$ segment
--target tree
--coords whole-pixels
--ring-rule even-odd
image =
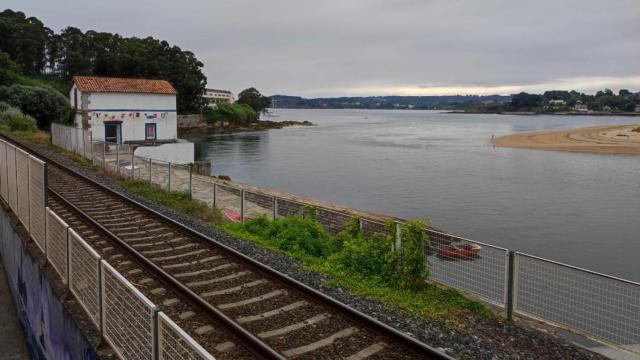
[[[271,105],[271,98],[264,96],[255,88],[251,87],[240,92],[237,102],[239,104],[244,104],[249,106],[258,113],[263,112]]]
[[[49,29],[45,27],[41,21],[36,18],[32,17],[27,18],[23,12],[14,12],[8,8],[0,13],[0,50],[8,54],[14,62],[21,66],[22,70],[29,74],[36,74],[41,72],[44,68],[46,61],[46,47],[48,39]]]
[[[530,94],[523,92],[518,94],[512,95],[511,104],[512,109],[517,111],[530,110],[534,108],[539,107],[542,103],[543,99],[541,95],[534,94]]]
[[[64,122],[69,116],[70,108],[68,100],[59,92],[51,88],[35,86],[13,85],[8,87],[0,86],[0,100],[20,109],[24,113],[31,116],[36,119],[38,126],[43,129],[49,129],[51,122]]]

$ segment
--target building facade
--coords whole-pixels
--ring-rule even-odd
[[[74,76],[73,85],[70,91],[70,99],[71,105],[75,112],[75,127],[80,128],[90,129],[93,139],[114,143],[159,142],[164,143],[177,141],[177,133],[176,90],[167,81],[161,80],[132,79],[83,76]]]
[[[234,94],[229,91],[225,90],[219,90],[206,88],[203,97],[209,106],[215,107],[217,104],[226,103],[233,103],[235,100]]]

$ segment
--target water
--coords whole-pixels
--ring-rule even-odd
[[[186,137],[196,143],[196,159],[211,159],[214,173],[229,175],[234,180],[339,203],[352,207],[412,219],[429,217],[434,226],[458,235],[640,282],[640,157],[586,154],[498,148],[487,145],[492,135],[499,136],[515,132],[569,128],[603,124],[623,124],[640,122],[640,118],[576,116],[521,116],[446,114],[431,111],[291,110],[277,109],[278,120],[310,120],[318,125],[314,127],[292,127],[280,130],[220,135],[191,135]]]

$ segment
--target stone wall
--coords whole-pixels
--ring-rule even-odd
[[[193,128],[200,127],[204,125],[204,120],[201,114],[192,114],[188,115],[178,115],[177,118],[177,127],[180,128]]]

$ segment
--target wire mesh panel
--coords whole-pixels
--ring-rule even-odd
[[[118,167],[119,157],[118,148],[119,148],[118,144],[110,143],[106,142],[104,145],[103,153],[104,161],[103,168],[108,172],[117,173]]]
[[[15,157],[16,155],[16,183],[18,218],[29,232],[29,154],[20,149],[16,148]]]
[[[225,185],[217,184],[216,189],[216,207],[227,211],[228,215],[233,217],[237,216],[239,217],[241,212],[240,208],[241,204],[241,198],[240,200],[241,193],[240,189],[237,189],[230,186]]]
[[[102,301],[103,323],[103,335],[112,346],[121,359],[154,359],[154,339],[156,327],[156,306],[110,265],[106,261],[102,261]]]
[[[192,198],[203,202],[209,205],[213,205],[213,198],[214,178],[209,176],[205,176],[193,173],[192,178]]]
[[[133,160],[134,169],[132,174],[134,179],[138,180],[149,181],[149,172],[150,168],[149,163],[149,159],[141,157],[135,156],[134,155]]]
[[[171,164],[171,186],[170,190],[180,192],[189,192],[191,184],[190,183],[190,164]]]
[[[69,267],[68,281],[70,290],[85,310],[91,319],[99,328],[101,323],[100,298],[100,255],[92,248],[72,229],[68,227]]]
[[[92,138],[91,131],[86,129],[83,129],[82,134],[83,132],[83,155],[85,158],[92,159]]]
[[[244,212],[245,218],[255,218],[261,216],[266,216],[269,218],[273,218],[273,206],[274,200],[273,196],[263,194],[249,191],[245,191],[244,194],[245,198],[244,205],[245,207]]]
[[[334,235],[342,231],[347,224],[355,218],[350,215],[321,207],[317,209],[317,221],[322,225],[326,232],[330,234]]]
[[[29,172],[29,223],[30,235],[46,254],[46,240],[45,236],[46,228],[46,206],[47,200],[46,196],[47,192],[46,175],[46,164],[42,161],[30,155],[28,159]]]
[[[164,189],[169,189],[170,176],[169,167],[169,163],[164,161],[152,160],[151,167],[151,171],[152,175],[151,180],[152,184],[157,185]]]
[[[18,209],[17,190],[16,186],[17,182],[16,175],[16,148],[12,145],[7,143],[6,148],[7,174],[8,180],[7,179],[8,190],[7,188],[8,202],[10,207],[15,214],[17,214]]]
[[[126,144],[120,144],[116,146],[116,150],[117,154],[116,159],[117,167],[116,171],[118,175],[127,178],[131,178],[133,171],[133,149],[130,145]]]
[[[166,315],[162,312],[158,312],[158,354],[159,360],[195,360],[199,359],[208,360],[215,360],[215,358],[204,349],[190,336]]]
[[[92,163],[103,168],[106,155],[105,143],[102,141],[97,141],[93,140],[91,144]]]
[[[285,199],[281,198],[277,198],[277,216],[302,216],[305,206],[305,204],[295,201]]]
[[[67,236],[68,226],[58,215],[47,207],[46,210],[46,255],[53,267],[60,275],[66,284],[68,281],[68,240]]]
[[[361,218],[361,226],[364,236],[370,236],[374,234],[380,234],[385,235],[388,233],[386,225],[382,222],[369,219],[365,218]]]
[[[620,346],[640,354],[640,284],[604,275],[521,253],[516,253],[515,268],[515,311],[560,324]]]
[[[6,203],[8,200],[8,186],[7,182],[8,178],[7,173],[7,144],[4,140],[0,140],[0,194]]]
[[[431,230],[426,230],[430,243],[430,270],[429,279],[468,292],[497,305],[504,307],[506,290],[506,271],[508,251],[505,249]]]

